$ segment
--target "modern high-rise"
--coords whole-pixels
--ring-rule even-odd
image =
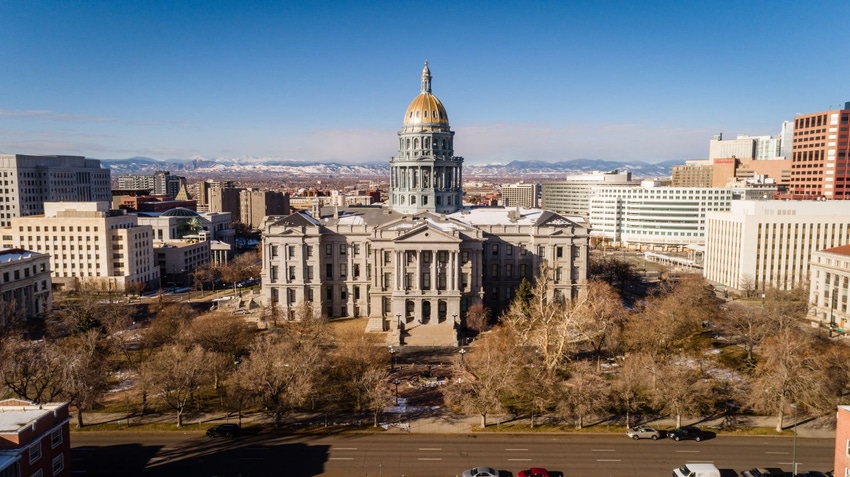
[[[130,190],[133,189],[139,189],[150,190],[151,195],[164,196],[175,198],[186,186],[186,178],[181,176],[172,175],[169,171],[157,171],[152,175],[126,175],[118,177],[118,188]]]
[[[262,222],[265,216],[276,215],[289,215],[290,211],[289,200],[289,194],[275,191],[265,191],[248,188],[240,192],[240,208],[241,222],[252,229],[257,229]]]
[[[792,154],[790,197],[797,199],[850,199],[850,164],[848,156],[850,149],[850,135],[847,130],[850,125],[850,101],[843,108],[802,115],[795,117]]]
[[[102,167],[100,161],[79,156],[52,155],[44,156],[13,154],[0,154],[0,178],[3,182],[3,188],[0,188],[0,226],[9,226],[10,218],[44,214],[44,202],[69,201],[109,201],[111,196],[110,170]]]
[[[540,186],[534,183],[515,183],[513,184],[503,184],[501,187],[502,202],[505,207],[513,207],[534,208],[538,208],[538,193]]]
[[[617,186],[621,185],[638,187],[640,183],[632,182],[631,172],[609,171],[611,172],[595,172],[586,174],[568,175],[565,181],[549,181],[541,183],[541,208],[559,213],[587,218],[590,212],[590,199],[593,187],[605,185]]]
[[[399,155],[391,159],[390,202],[385,206],[318,206],[283,217],[267,217],[263,225],[263,266],[262,297],[285,318],[296,319],[305,307],[331,318],[349,316],[369,317],[367,331],[385,333],[388,344],[456,345],[470,308],[483,303],[497,314],[508,307],[523,279],[533,280],[544,263],[551,275],[548,297],[568,300],[578,295],[588,276],[588,229],[557,213],[538,209],[489,207],[464,209],[461,200],[462,158],[453,155],[453,138],[445,108],[431,92],[431,74],[427,64],[422,72],[420,94],[408,105],[399,134]]]

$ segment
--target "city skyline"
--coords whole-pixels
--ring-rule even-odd
[[[284,2],[170,4],[152,1],[139,4],[84,2],[66,3],[10,1],[0,6],[0,61],[11,68],[0,79],[0,152],[26,154],[76,154],[105,160],[141,156],[157,159],[239,157],[346,163],[383,162],[395,154],[405,106],[419,93],[419,74],[426,59],[431,66],[434,94],[443,102],[456,135],[455,152],[469,164],[506,163],[515,160],[565,161],[575,159],[658,162],[706,157],[711,135],[778,135],[781,123],[798,115],[838,107],[846,102],[848,64],[828,47],[841,42],[840,28],[827,28],[830,21],[850,12],[850,5],[835,1],[818,2],[819,8],[793,2],[689,3],[576,2],[519,4],[504,2],[434,6],[430,11],[413,2]]]

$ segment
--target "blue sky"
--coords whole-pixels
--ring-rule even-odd
[[[3,0],[0,4],[0,153],[75,154],[104,159],[143,156],[155,158],[233,157],[352,162],[381,162],[394,154],[405,108],[419,92],[419,75],[426,58],[432,70],[434,94],[445,104],[456,137],[455,153],[474,163],[585,158],[653,162],[706,157],[711,135],[778,134],[781,123],[797,114],[825,110],[850,100],[850,62],[845,25],[850,12],[848,1],[660,1],[448,2],[304,1],[135,1]]]

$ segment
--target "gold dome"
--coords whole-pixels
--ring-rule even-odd
[[[448,117],[445,109],[441,102],[431,92],[431,76],[427,61],[426,60],[421,77],[421,93],[410,103],[405,114],[404,121],[404,127],[429,127],[448,128],[449,124]]]
[[[404,119],[404,126],[428,126],[449,127],[448,117],[445,109],[441,102],[432,93],[421,93],[411,102],[407,109]]]

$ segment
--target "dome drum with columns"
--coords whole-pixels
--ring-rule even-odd
[[[450,130],[448,116],[442,102],[431,93],[431,74],[426,60],[421,77],[421,92],[410,104],[405,113],[402,129],[399,133],[399,155],[391,159],[390,198],[391,205],[394,209],[404,213],[416,213],[428,211],[443,214],[450,214],[460,209],[462,204],[462,168],[463,158],[453,156],[453,142],[454,132]]]
[[[431,74],[426,61],[421,77],[421,92],[409,105],[399,134],[399,155],[391,159],[391,182],[388,206],[328,207],[298,212],[285,217],[267,217],[263,223],[263,253],[262,298],[286,319],[298,320],[306,305],[316,313],[331,319],[339,317],[368,317],[367,332],[385,333],[387,345],[455,346],[466,338],[466,314],[476,304],[485,304],[496,316],[508,308],[522,279],[534,280],[544,263],[551,272],[547,293],[551,299],[575,297],[587,278],[588,229],[570,218],[538,209],[462,208],[462,158],[453,155],[453,137],[444,106],[431,92]]]

